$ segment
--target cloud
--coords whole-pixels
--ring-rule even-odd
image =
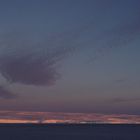
[[[27,34],[20,35],[22,34],[18,33],[12,33],[1,37],[0,48],[1,53],[0,54],[0,71],[1,73],[6,79],[9,83],[19,83],[29,85],[47,85],[45,86],[53,85],[60,76],[59,72],[57,71],[57,67],[61,62],[63,60],[71,54],[76,51],[76,50],[79,46],[77,45],[77,41],[81,35],[83,33],[87,30],[91,23],[89,25],[89,23],[80,27],[75,30],[70,31],[61,33],[46,37],[46,39],[37,41],[34,39],[29,38],[24,36]]]
[[[118,103],[129,102],[133,102],[140,101],[140,98],[127,98],[117,97],[110,100],[110,102],[114,103]]]
[[[138,16],[138,18],[128,23],[122,23],[111,29],[103,32],[102,33],[99,37],[101,39],[98,39],[96,43],[97,43],[95,52],[97,53],[94,55],[92,60],[96,60],[95,61],[102,56],[106,55],[109,52],[113,49],[124,47],[125,47],[134,41],[138,39],[139,39],[140,33],[140,19]]]
[[[60,73],[58,72],[58,68],[59,64],[69,56],[75,52],[83,49],[96,48],[94,49],[97,53],[93,56],[97,58],[107,53],[113,48],[125,46],[130,43],[134,40],[137,39],[140,34],[140,20],[137,20],[130,23],[127,23],[105,32],[98,36],[95,40],[95,45],[97,42],[97,46],[89,46],[91,47],[83,46],[78,42],[80,38],[85,32],[90,30],[93,26],[93,21],[85,24],[71,31],[62,32],[61,34],[57,33],[53,35],[49,35],[48,37],[43,37],[46,39],[39,40],[31,39],[26,33],[22,34],[13,32],[9,34],[1,35],[0,42],[0,72],[4,77],[8,83],[19,83],[29,85],[40,85],[47,86],[54,85],[57,79],[61,77]]]
[[[121,79],[114,80],[116,81],[114,82],[115,84],[118,83],[119,84],[124,83],[128,80],[123,78]]]
[[[9,91],[5,88],[1,86],[0,87],[0,98],[7,99],[12,99],[16,97],[18,96],[13,93]]]
[[[140,20],[138,19],[136,20],[135,20],[130,23],[126,23],[117,27],[113,30],[112,29],[112,33],[110,33],[110,37],[108,45],[110,48],[115,47],[120,47],[128,45],[130,43],[135,40],[139,38],[140,32]]]

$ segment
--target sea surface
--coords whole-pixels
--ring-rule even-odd
[[[107,124],[0,124],[0,140],[140,140],[140,125],[129,125],[119,124],[115,125]]]

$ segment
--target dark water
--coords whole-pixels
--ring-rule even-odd
[[[39,124],[0,124],[0,140],[140,140],[140,125],[108,125],[104,124],[82,125],[58,124],[51,124],[47,125]]]

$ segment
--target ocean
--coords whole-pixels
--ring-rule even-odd
[[[0,124],[0,140],[140,140],[140,125],[128,124]]]

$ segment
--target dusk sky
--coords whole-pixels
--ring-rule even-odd
[[[1,0],[0,3],[0,111],[28,111],[45,112],[82,113],[120,114],[136,115],[140,115],[139,109],[140,109],[140,0],[53,0]]]

